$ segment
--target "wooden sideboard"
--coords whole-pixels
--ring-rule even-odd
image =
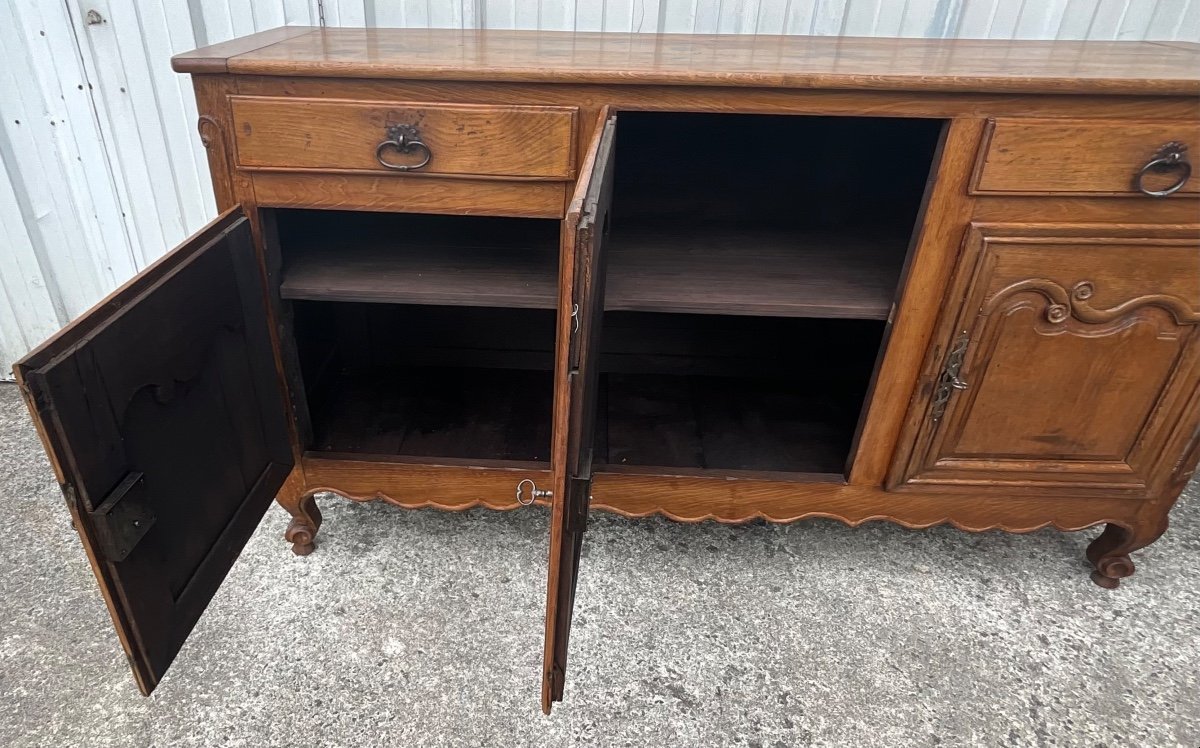
[[[292,514],[286,537],[297,554],[312,552],[321,521],[315,493],[449,510],[551,506],[543,708],[562,697],[580,550],[589,510],[697,521],[888,520],[913,529],[948,523],[967,531],[1106,528],[1087,550],[1096,583],[1111,588],[1135,570],[1129,554],[1156,540],[1200,456],[1200,188],[1186,147],[1200,148],[1200,46],[1178,43],[1025,42],[282,28],[176,56],[173,67],[192,76],[220,217],[18,363],[16,371],[142,691],[153,690],[274,497]]]

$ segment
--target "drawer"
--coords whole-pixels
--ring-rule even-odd
[[[1139,172],[1154,159],[1162,147],[1174,141],[1182,143],[1190,149],[1183,157],[1194,161],[1200,154],[1200,123],[1193,121],[1152,121],[1029,119],[998,118],[989,122],[972,182],[972,194],[1019,194],[1132,195],[1141,194],[1136,185]],[[1145,176],[1144,186],[1152,190],[1165,190],[1182,177],[1186,167],[1178,162],[1160,171],[1151,170]],[[1195,196],[1200,190],[1200,176],[1193,174],[1175,194]]]
[[[574,107],[479,105],[241,96],[230,97],[238,168],[250,170],[315,170],[333,172],[430,175],[522,179],[567,180],[575,177],[575,124],[577,111]],[[423,145],[409,145],[414,138]]]

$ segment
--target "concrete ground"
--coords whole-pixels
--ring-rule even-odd
[[[1082,552],[1096,532],[971,535],[944,527],[917,533],[878,523],[854,530],[830,521],[732,527],[595,516],[587,539],[565,702],[544,718],[538,706],[547,537],[546,511],[439,513],[326,498],[318,552],[295,558],[281,538],[286,515],[272,508],[160,687],[150,699],[139,696],[45,459],[13,385],[0,387],[0,746],[569,746],[1190,746],[1200,746],[1200,591],[1191,568],[1200,555],[1200,493],[1193,484],[1164,539],[1137,555],[1138,574],[1115,592],[1100,590],[1088,580]]]

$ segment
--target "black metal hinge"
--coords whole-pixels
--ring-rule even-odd
[[[573,302],[570,315],[569,352],[568,370],[570,375],[574,375],[578,373],[581,343],[580,339],[581,319],[581,311],[579,303]]]
[[[547,674],[547,678],[550,684],[551,701],[561,701],[565,685],[565,674],[562,668],[557,664],[551,667]]]
[[[99,552],[108,562],[124,561],[158,519],[148,506],[143,473],[131,471],[104,500],[96,509],[87,514]]]
[[[568,500],[565,508],[566,516],[565,529],[569,532],[584,533],[587,528],[588,513],[589,509],[591,480],[587,479],[568,477],[567,494]]]

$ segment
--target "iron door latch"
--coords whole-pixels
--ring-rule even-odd
[[[110,562],[119,562],[125,560],[154,524],[157,518],[147,505],[147,497],[143,472],[130,472],[89,516],[94,538],[102,555]]]

